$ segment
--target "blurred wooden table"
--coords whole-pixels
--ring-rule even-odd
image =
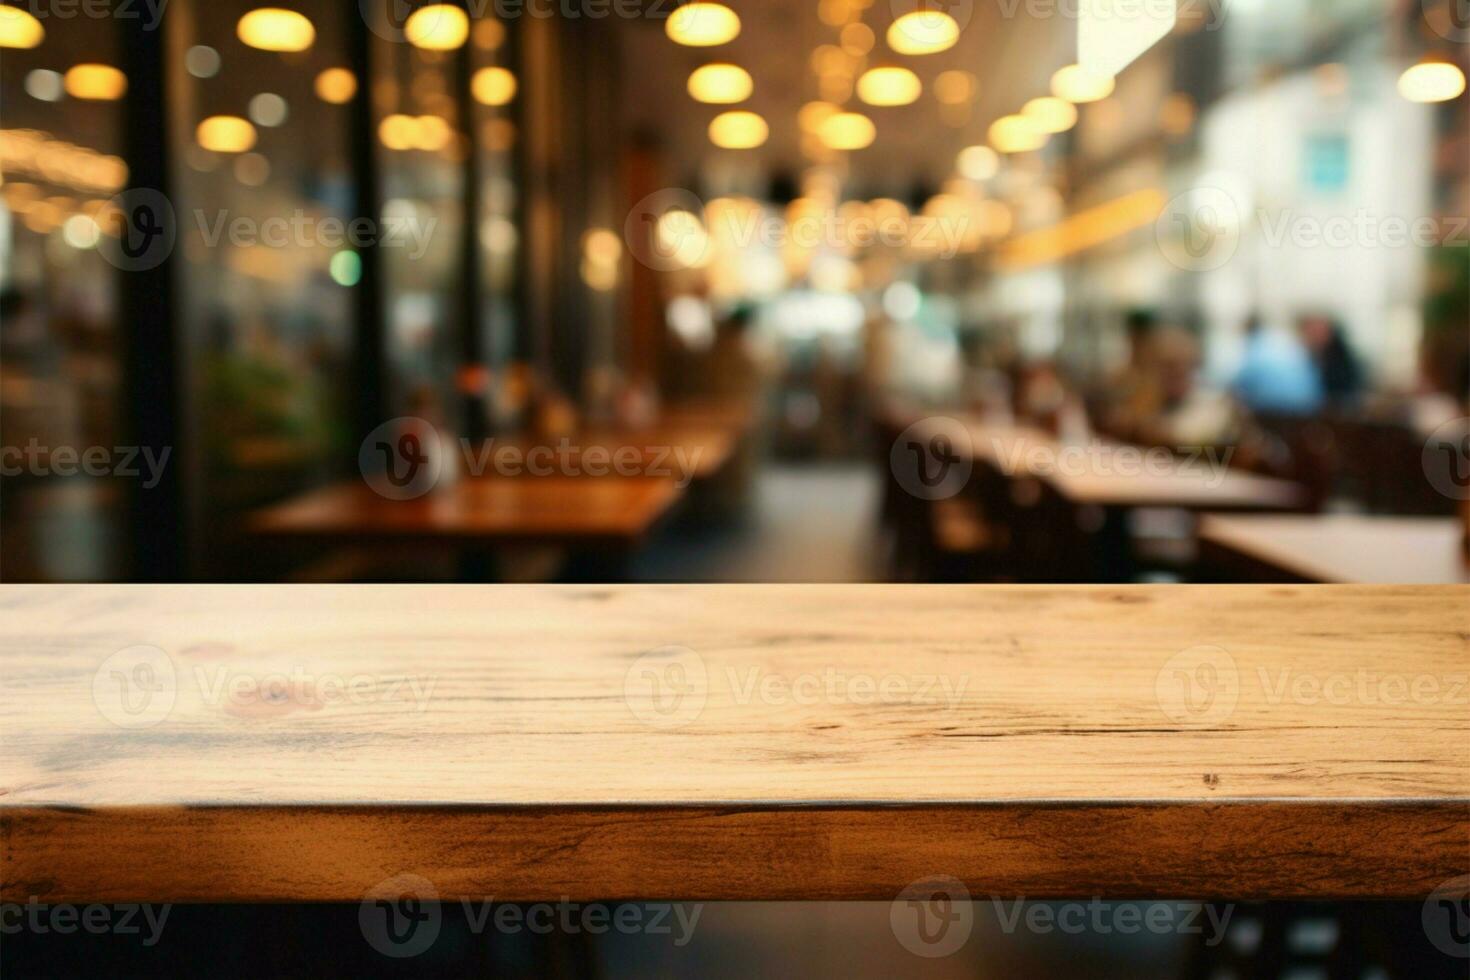
[[[410,500],[390,500],[376,493],[360,479],[312,491],[253,514],[248,529],[261,536],[351,544],[419,541],[472,543],[529,542],[548,544],[632,544],[639,540],[677,501],[682,491],[671,477],[560,476],[468,477]]]
[[[1172,457],[1164,450],[1127,445],[1095,436],[1079,443],[1061,440],[1040,429],[1010,425],[997,425],[973,417],[957,416],[969,438],[955,449],[1013,478],[1026,477],[1043,481],[1071,503],[1112,508],[1170,508],[1236,511],[1287,510],[1302,504],[1303,490],[1294,483],[1234,469],[1204,458]]]
[[[595,429],[555,439],[525,435],[500,436],[462,450],[465,474],[448,485],[408,500],[393,500],[376,493],[360,479],[308,492],[254,513],[247,525],[258,536],[355,544],[374,541],[420,541],[478,543],[515,542],[632,545],[675,505],[690,483],[714,476],[730,460],[751,422],[751,408],[744,402],[727,399],[669,406],[656,424],[637,430]]]
[[[737,446],[739,434],[733,427],[715,422],[671,418],[642,429],[593,429],[558,439],[524,435],[486,439],[474,454],[475,459],[491,465],[495,453],[509,451],[525,461],[537,453],[542,460],[565,460],[570,467],[590,469],[593,474],[616,476],[625,473],[674,479],[682,486],[712,477],[729,461]]]
[[[1470,565],[1462,549],[1462,525],[1453,518],[1419,518],[1353,515],[1259,515],[1243,516],[1205,515],[1200,522],[1201,562],[1207,567],[1247,581],[1343,583],[1447,584],[1470,583]]]
[[[891,899],[916,879],[951,874],[976,896],[1421,897],[1465,869],[1470,850],[1470,756],[1466,755],[1470,590],[1462,587],[506,586],[202,586],[0,587],[0,852],[0,893],[6,901],[355,901],[393,875],[416,874],[442,898]],[[1330,692],[1337,677],[1378,679],[1366,695],[1300,696],[1301,677]]]

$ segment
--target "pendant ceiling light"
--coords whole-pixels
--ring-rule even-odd
[[[315,29],[310,20],[296,11],[281,8],[267,7],[250,11],[241,17],[237,24],[237,37],[246,45],[262,50],[278,52],[299,52],[311,47],[315,39]]]
[[[700,1],[681,5],[670,14],[665,23],[667,36],[676,43],[697,47],[713,46],[726,43],[738,36],[741,26],[740,20],[734,11],[720,3]]]

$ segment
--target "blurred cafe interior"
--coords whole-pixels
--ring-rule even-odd
[[[4,452],[0,576],[6,581],[955,581],[978,582],[1465,581],[1470,474],[1470,107],[1464,83],[1470,28],[1454,0],[1168,0],[1089,27],[1075,2],[543,0],[396,4],[171,0],[122,8],[7,0],[0,10],[0,415]]]

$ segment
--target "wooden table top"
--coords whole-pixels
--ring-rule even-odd
[[[390,500],[377,494],[361,480],[348,481],[306,493],[253,514],[249,526],[254,533],[268,536],[338,540],[532,541],[550,543],[632,542],[642,537],[676,502],[683,491],[672,477],[559,476],[467,477],[411,500]]]
[[[0,846],[5,900],[356,900],[387,877],[406,872],[428,879],[442,898],[891,898],[918,878],[951,874],[977,895],[1179,897],[1423,896],[1470,865],[1470,706],[1470,591],[1462,587],[574,586],[190,586],[0,587]]]
[[[1038,428],[988,422],[973,416],[955,415],[969,437],[958,441],[955,450],[1011,476],[1031,477],[1046,482],[1074,504],[1110,507],[1156,507],[1227,510],[1285,510],[1298,506],[1303,498],[1302,489],[1294,483],[1213,464],[1206,456],[1172,458],[1166,450],[1132,446],[1095,436],[1081,442],[1061,440]],[[941,421],[935,431],[951,431]]]
[[[1470,584],[1470,566],[1462,549],[1462,525],[1455,519],[1352,515],[1204,515],[1198,531],[1202,545],[1293,581],[1352,584],[1392,583],[1399,584]]]

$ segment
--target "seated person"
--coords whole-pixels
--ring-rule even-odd
[[[1298,339],[1285,330],[1267,325],[1259,316],[1253,315],[1245,325],[1246,345],[1241,365],[1232,384],[1233,393],[1251,412],[1290,415],[1308,415],[1320,409],[1324,395],[1317,368],[1310,355]]]
[[[1153,412],[1137,421],[1128,437],[1140,443],[1175,448],[1235,446],[1243,428],[1243,419],[1228,393],[1203,387],[1198,384],[1200,357],[1198,345],[1192,334],[1182,328],[1168,327],[1158,330],[1152,342],[1152,360],[1157,403]]]

